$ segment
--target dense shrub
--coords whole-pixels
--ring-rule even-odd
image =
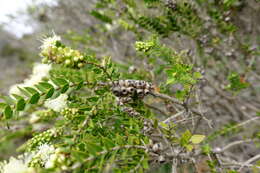
[[[70,31],[64,36],[73,46],[64,43],[59,35],[53,34],[43,39],[39,54],[43,63],[35,63],[31,76],[22,83],[11,87],[9,95],[1,97],[1,122],[4,127],[1,133],[2,151],[12,140],[27,140],[16,150],[22,154],[2,162],[0,168],[3,173],[56,172],[147,172],[158,169],[168,170],[168,166],[173,173],[185,171],[198,172],[258,172],[260,155],[256,152],[259,145],[259,104],[257,86],[254,82],[260,79],[256,67],[259,49],[239,38],[240,34],[239,27],[230,19],[240,12],[246,2],[233,0],[215,1],[177,1],[146,0],[142,1],[127,0],[121,1],[106,0],[97,2],[89,14],[97,19],[97,24],[93,26],[95,32],[85,35],[78,35]],[[121,43],[130,47],[129,55],[117,59],[107,55],[110,45],[103,45],[110,41]],[[250,150],[241,148],[249,143]],[[135,57],[133,61],[129,61],[129,56]],[[90,47],[82,49],[82,45]],[[111,56],[116,55],[111,50]]]

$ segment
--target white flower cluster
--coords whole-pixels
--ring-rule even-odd
[[[22,155],[18,156],[18,158],[11,157],[8,162],[2,162],[0,165],[0,172],[3,173],[35,173],[34,169],[29,167],[28,168],[28,163],[29,163],[31,159],[31,155],[27,154]]]
[[[60,149],[58,148],[55,149],[52,145],[44,144],[39,147],[37,152],[34,156],[32,160],[34,159],[39,160],[44,167],[44,168],[48,169],[50,168],[54,168],[56,163],[63,163],[65,161],[65,157],[64,155],[60,153]]]
[[[39,157],[42,161],[44,163],[45,163],[49,160],[51,153],[52,155],[55,151],[55,150],[54,146],[46,144],[41,145],[38,149],[38,151],[35,155],[35,157]]]
[[[51,69],[51,65],[38,63],[35,63],[33,67],[33,69],[32,73],[29,78],[24,80],[24,82],[20,84],[16,84],[10,87],[9,93],[10,95],[13,94],[21,95],[21,93],[18,87],[33,87],[33,85],[38,84],[44,77],[48,77],[50,69]]]
[[[35,169],[29,166],[34,160],[39,161],[46,168],[53,168],[56,162],[59,161],[65,160],[65,156],[60,154],[60,153],[59,149],[55,149],[53,145],[44,144],[39,147],[37,151],[31,153],[27,153],[23,155],[18,156],[17,158],[11,157],[7,163],[7,161],[1,162],[0,163],[0,173],[35,173]]]
[[[41,164],[44,165],[45,168],[51,168],[50,165],[50,164],[54,165],[53,161],[52,160],[53,155],[54,155],[56,150],[55,150],[54,146],[46,144],[44,144],[39,147],[37,153],[36,151],[33,156],[31,164],[35,159],[36,163],[38,161],[40,161]]]
[[[36,123],[39,119],[40,121],[40,117],[35,113],[32,113],[30,118],[29,122],[32,124]]]
[[[40,49],[42,49],[44,51],[50,49],[48,48],[52,48],[56,46],[57,41],[61,41],[61,37],[56,35],[54,32],[52,37],[47,37],[41,40],[42,44],[40,47]]]
[[[64,154],[61,154],[58,148],[57,150],[56,148],[55,152],[50,155],[48,159],[45,163],[45,165],[44,165],[46,169],[53,168],[54,168],[56,163],[64,163],[65,159],[66,159]],[[67,167],[65,165],[61,167],[63,168],[62,169],[66,170]]]
[[[45,101],[45,102],[44,106],[57,112],[59,112],[66,107],[67,103],[67,101],[68,95],[66,94],[61,94],[60,96],[54,99],[52,99]]]

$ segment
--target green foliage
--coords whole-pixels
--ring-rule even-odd
[[[109,17],[103,14],[102,14],[99,12],[95,10],[92,10],[90,14],[100,20],[104,22],[112,24],[110,23],[112,23],[112,19]]]
[[[214,161],[207,160],[207,163],[210,169],[210,172],[213,173],[217,173],[217,168],[216,170],[217,163],[218,162],[214,160]]]
[[[230,83],[226,88],[232,91],[237,92],[248,87],[249,85],[249,83],[245,82],[247,81],[244,81],[243,77],[236,73],[231,73],[228,77],[228,79]]]
[[[229,8],[233,6],[234,4],[238,2],[238,0],[223,0],[223,6],[224,4],[225,8]]]

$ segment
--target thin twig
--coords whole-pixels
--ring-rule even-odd
[[[192,114],[193,113],[202,117],[207,123],[210,128],[214,128],[212,126],[212,120],[207,119],[204,115],[194,110],[192,110]]]
[[[177,166],[178,162],[177,158],[174,158],[172,162],[172,171],[170,172],[174,173],[178,173],[177,170]]]
[[[163,123],[168,124],[178,117],[178,116],[182,115],[185,111],[180,111],[182,112],[179,112],[171,116],[165,120],[164,119]]]
[[[216,148],[213,152],[217,154],[222,153],[227,150],[237,145],[247,143],[253,142],[258,140],[256,139],[246,139],[248,140],[243,140],[235,141],[231,143],[230,143],[224,147],[222,148]]]
[[[155,110],[156,111],[157,111],[166,116],[169,116],[168,113],[152,105],[150,105],[146,103],[144,103],[145,105],[146,106],[150,108]]]
[[[176,99],[167,95],[156,92],[154,92],[150,94],[156,97],[160,97],[159,98],[168,100],[176,104],[184,106],[183,105],[183,103],[182,103]]]
[[[232,129],[243,126],[253,121],[258,120],[260,119],[260,117],[254,117],[250,119],[236,125],[232,127]]]
[[[256,160],[260,159],[260,154],[257,155],[251,158],[244,162],[239,170],[239,171],[243,171],[241,170],[247,165],[251,164],[253,162],[258,161]]]

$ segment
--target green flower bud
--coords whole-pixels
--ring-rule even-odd
[[[42,63],[47,64],[48,62],[48,57],[47,59],[46,57],[42,59]]]
[[[79,61],[79,57],[75,57],[72,59],[76,62]]]
[[[78,66],[80,68],[81,68],[85,65],[83,63],[79,63]]]
[[[81,55],[79,58],[81,61],[84,60],[84,57]]]
[[[65,59],[65,64],[68,65],[72,64],[71,63],[71,60],[67,59],[66,61]]]

